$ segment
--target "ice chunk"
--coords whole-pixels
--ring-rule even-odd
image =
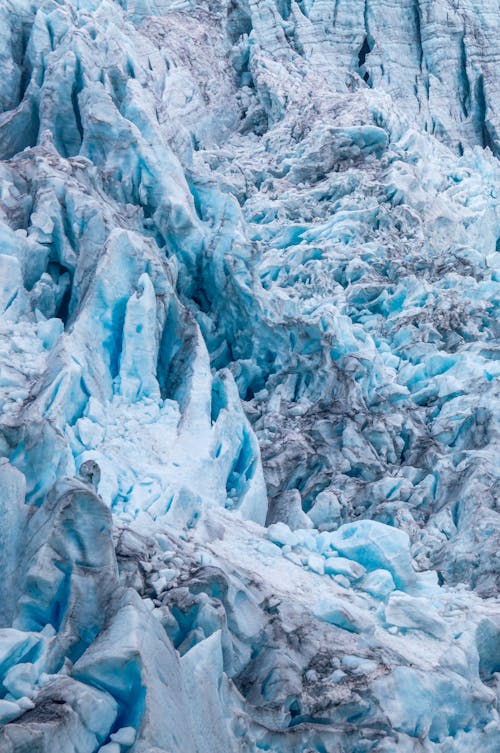
[[[345,524],[332,534],[331,540],[333,545],[342,555],[357,562],[370,571],[381,569],[389,571],[397,587],[403,590],[410,588],[416,582],[416,575],[413,569],[409,549],[409,538],[406,532],[371,520],[364,520],[353,523]]]
[[[325,491],[318,494],[313,505],[309,511],[308,515],[319,530],[331,530],[337,528],[341,515],[341,507],[337,497],[333,492]]]
[[[290,529],[287,524],[281,522],[275,523],[269,526],[267,530],[267,534],[270,540],[282,547],[286,545],[295,546],[299,540],[298,536],[292,531]]]
[[[136,738],[136,732],[135,728],[131,727],[123,727],[111,735],[110,738],[113,742],[126,746],[131,746],[134,742]]]
[[[359,586],[362,589],[366,591],[376,598],[385,599],[396,587],[391,574],[387,570],[377,569],[366,574]]]
[[[332,598],[320,601],[314,612],[318,618],[349,632],[358,633],[364,630],[367,626],[366,617],[365,619],[358,613],[357,609],[348,606],[339,599]]]
[[[402,731],[416,738],[428,737],[431,742],[438,743],[443,741],[448,737],[454,737],[462,730],[467,729],[472,714],[475,718],[492,719],[491,699],[492,695],[488,689],[474,682],[472,697],[470,681],[455,674],[454,678],[440,676],[414,668],[400,666],[394,669],[385,681],[375,680],[374,687],[381,705],[395,730]]]
[[[390,625],[395,625],[399,627],[417,629],[430,634],[436,638],[443,638],[446,631],[446,627],[444,622],[439,615],[428,599],[413,597],[403,593],[395,592],[390,596],[385,609],[386,622]]]
[[[324,563],[324,569],[327,574],[338,574],[345,575],[354,580],[358,580],[366,573],[365,568],[356,562],[342,557],[328,557]]]
[[[310,570],[319,574],[323,574],[325,571],[325,563],[323,558],[319,555],[312,553],[307,556],[307,565]]]
[[[18,630],[13,628],[0,629],[0,673],[5,674],[9,668],[15,665],[26,657],[36,655],[41,651],[43,642],[43,637],[37,633]]]
[[[31,709],[27,710],[24,703],[22,716],[0,729],[0,748],[9,752],[23,749],[48,751],[55,748],[62,753],[72,753],[76,750],[96,750],[108,736],[116,718],[117,708],[112,698],[102,691],[77,682],[67,677],[59,676],[40,691],[36,698],[36,704],[31,704]],[[21,706],[22,699],[18,701]]]
[[[0,724],[6,724],[17,718],[22,713],[22,709],[17,703],[3,699],[0,699]]]
[[[277,498],[273,499],[270,505],[266,521],[268,525],[278,522],[285,522],[292,530],[301,529],[306,529],[312,527],[310,517],[303,512],[301,496],[297,489],[285,492]]]
[[[33,663],[29,662],[23,662],[23,663],[12,666],[5,674],[2,680],[2,684],[11,695],[17,699],[24,697],[32,697],[35,691],[34,688],[35,683],[38,678],[39,672]]]

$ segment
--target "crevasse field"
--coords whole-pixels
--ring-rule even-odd
[[[500,316],[500,0],[0,0],[0,753],[498,753],[500,749],[500,365]]]

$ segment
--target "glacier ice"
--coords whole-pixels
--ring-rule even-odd
[[[0,753],[223,753],[267,750],[276,753],[437,753],[496,752],[500,747],[499,303],[500,9],[492,0],[0,0]]]

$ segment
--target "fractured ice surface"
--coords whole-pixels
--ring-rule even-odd
[[[0,753],[228,753],[237,751],[383,753],[495,753],[500,747],[499,370],[499,10],[497,0],[200,0],[0,0],[0,719]]]

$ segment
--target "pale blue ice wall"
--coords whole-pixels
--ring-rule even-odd
[[[416,753],[495,752],[500,748],[498,709],[500,659],[499,560],[499,118],[500,8],[497,0],[234,0],[0,1],[0,618],[0,753],[185,753],[277,752]]]

